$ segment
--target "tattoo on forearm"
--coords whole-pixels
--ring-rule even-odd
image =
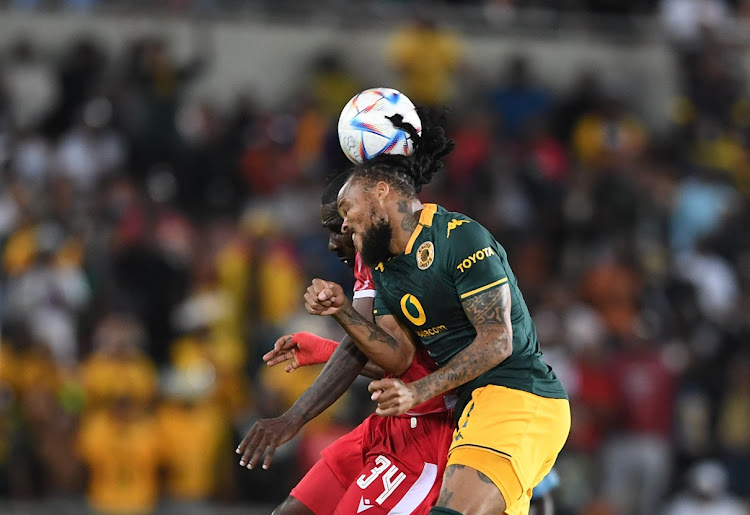
[[[346,332],[355,340],[356,327],[362,327],[369,333],[367,337],[369,341],[378,341],[384,343],[394,350],[398,347],[397,341],[390,335],[376,325],[366,319],[359,313],[350,306],[341,310],[338,314],[334,316],[342,325]]]
[[[471,344],[456,355],[444,366],[417,382],[420,399],[426,400],[474,379],[484,372],[495,366],[512,353],[512,327],[510,323],[510,288],[505,284],[468,299],[462,304],[467,317],[477,331],[477,336]]]

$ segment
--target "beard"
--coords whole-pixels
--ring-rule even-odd
[[[360,253],[363,261],[367,266],[374,267],[379,263],[387,261],[392,256],[389,249],[392,237],[392,228],[390,224],[383,219],[380,219],[362,234],[362,248]]]

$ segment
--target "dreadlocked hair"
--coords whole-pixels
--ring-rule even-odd
[[[337,202],[337,197],[340,190],[351,175],[353,168],[348,168],[343,170],[337,170],[330,173],[325,180],[325,186],[321,196],[321,204],[325,205]]]
[[[375,181],[385,180],[407,195],[413,195],[420,192],[423,186],[430,183],[434,175],[443,168],[442,158],[453,150],[455,142],[447,138],[444,126],[447,112],[443,109],[439,110],[418,107],[417,112],[422,123],[422,132],[421,137],[412,125],[403,121],[403,117],[399,114],[389,117],[394,126],[403,130],[408,134],[414,145],[414,152],[409,156],[382,154],[355,167],[352,171],[352,175]]]

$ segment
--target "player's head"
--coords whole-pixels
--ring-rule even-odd
[[[320,210],[322,226],[329,231],[329,237],[328,248],[337,255],[340,260],[350,266],[354,266],[355,249],[352,241],[351,232],[342,232],[343,219],[338,212],[337,197],[339,191],[350,176],[350,170],[346,170],[329,176],[321,197],[321,206]]]
[[[372,266],[393,256],[390,248],[394,230],[391,214],[408,210],[423,186],[431,182],[433,175],[443,167],[441,159],[453,149],[454,142],[447,138],[443,127],[444,113],[420,109],[419,113],[423,126],[421,138],[409,124],[404,124],[400,116],[396,115],[391,120],[394,124],[408,132],[415,143],[415,150],[410,156],[392,155],[380,155],[355,167],[339,193],[338,200],[340,212],[346,218],[344,230],[352,233],[355,246],[362,256],[364,262]]]

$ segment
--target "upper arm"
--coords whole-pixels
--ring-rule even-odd
[[[451,273],[456,290],[461,302],[487,291],[501,284],[507,284],[508,277],[504,259],[504,252],[492,236],[483,226],[472,220],[455,218],[447,224],[447,237],[445,241],[447,245],[445,256],[447,270]]]
[[[489,341],[496,345],[500,355],[504,358],[512,355],[512,344],[511,301],[510,288],[507,282],[498,286],[491,288],[486,291],[471,297],[461,303],[467,317],[477,332],[477,339]]]
[[[375,322],[375,318],[373,314],[374,298],[372,297],[355,297],[352,302],[352,307],[369,322]]]
[[[397,350],[400,354],[400,361],[403,367],[403,371],[391,370],[393,374],[400,375],[410,367],[414,357],[415,351],[415,344],[411,334],[398,320],[394,315],[387,315],[377,316],[376,320],[376,324],[396,341],[397,345]]]
[[[512,351],[511,294],[505,262],[504,252],[487,230],[473,220],[460,220],[449,227],[450,231],[446,240],[449,244],[449,250],[447,254],[448,264],[453,275],[455,287],[467,317],[476,330],[478,336],[507,341],[508,348]]]

